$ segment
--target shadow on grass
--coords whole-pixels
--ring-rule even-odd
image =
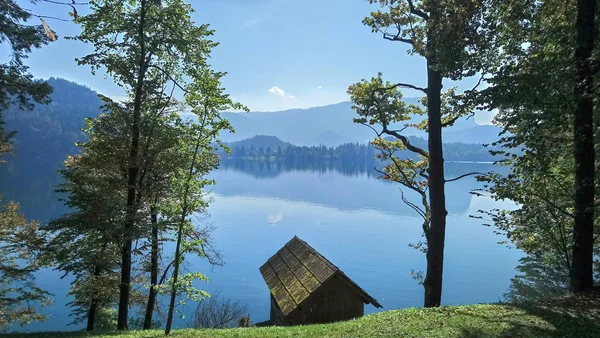
[[[582,295],[571,295],[556,299],[535,302],[526,302],[507,305],[515,309],[521,310],[524,315],[520,316],[514,312],[505,316],[487,316],[474,313],[463,313],[463,315],[477,317],[483,319],[487,322],[503,326],[505,329],[492,335],[487,334],[483,329],[477,328],[473,329],[467,328],[462,329],[461,337],[469,338],[474,337],[583,337],[587,338],[600,337],[600,292],[595,291]]]

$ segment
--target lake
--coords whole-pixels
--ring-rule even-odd
[[[269,316],[269,291],[259,272],[259,267],[282,246],[295,235],[306,241],[345,273],[383,305],[379,311],[423,305],[423,288],[410,274],[411,270],[425,271],[425,255],[407,245],[422,240],[421,221],[416,213],[402,202],[398,185],[376,179],[376,174],[365,166],[321,165],[294,168],[289,166],[253,162],[235,163],[225,162],[219,170],[210,175],[219,183],[211,189],[214,200],[210,208],[210,223],[216,227],[214,238],[216,247],[224,256],[225,266],[213,267],[198,259],[190,261],[188,267],[206,274],[211,281],[197,285],[210,292],[220,291],[221,295],[245,304],[253,322],[267,320]],[[522,253],[496,243],[504,239],[493,233],[493,228],[483,226],[484,221],[470,217],[479,211],[513,206],[508,202],[497,202],[487,197],[477,197],[469,192],[481,186],[473,177],[446,184],[447,210],[448,210],[444,276],[443,303],[449,305],[495,302],[503,299]],[[19,328],[27,331],[50,330],[74,330],[82,327],[66,326],[70,321],[67,294],[69,279],[60,279],[60,273],[48,269],[37,274],[39,285],[55,294],[55,304],[43,310],[53,315],[48,321]],[[485,172],[496,168],[489,164],[448,163],[446,169],[448,179],[470,171]],[[189,304],[182,312],[186,316],[175,320],[176,327],[186,326],[195,308],[194,304]],[[368,304],[364,309],[368,314],[377,310]]]

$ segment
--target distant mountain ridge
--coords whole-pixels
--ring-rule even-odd
[[[5,158],[9,161],[8,168],[17,163],[29,166],[40,166],[50,164],[52,168],[58,168],[67,155],[78,151],[73,143],[85,140],[85,135],[80,131],[84,118],[97,116],[100,112],[101,101],[96,92],[85,86],[63,79],[51,78],[47,81],[54,89],[51,103],[47,105],[36,105],[33,111],[22,112],[13,107],[3,112],[7,130],[17,130],[15,147],[19,156],[11,160],[10,156]],[[349,102],[305,109],[293,109],[277,112],[223,113],[223,117],[229,119],[236,131],[236,134],[226,133],[221,134],[223,141],[230,143],[255,137],[254,142],[269,144],[272,148],[289,146],[312,146],[316,145],[337,146],[346,143],[357,143],[364,144],[373,139],[375,133],[367,127],[355,123],[351,120],[355,115]],[[500,128],[489,125],[479,125],[472,119],[462,119],[444,131],[444,143],[489,143],[496,140]],[[427,135],[422,131],[412,131],[407,134],[423,138]],[[418,98],[407,98],[406,103],[417,103]]]
[[[363,143],[373,139],[375,135],[374,131],[367,127],[353,122],[356,113],[352,110],[350,101],[330,105],[305,109],[293,109],[276,112],[261,112],[239,113],[228,112],[221,114],[229,120],[236,131],[236,134],[223,134],[223,140],[228,142],[237,141],[259,135],[272,135],[296,145],[307,146],[322,144],[328,146],[334,146],[349,142],[358,142]],[[491,125],[479,125],[474,120],[465,118],[456,122],[454,126],[445,129],[443,135],[444,143],[450,143],[454,142],[483,144],[496,141],[501,128]],[[418,130],[407,130],[406,135],[426,137],[426,132]],[[406,103],[417,103],[418,98],[405,98]]]

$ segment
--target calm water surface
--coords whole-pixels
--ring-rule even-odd
[[[269,291],[259,272],[259,267],[282,246],[295,235],[306,241],[336,265],[382,304],[385,310],[422,305],[423,289],[411,276],[410,270],[421,271],[425,269],[425,255],[407,245],[422,240],[421,221],[414,211],[402,203],[398,185],[375,179],[373,173],[361,169],[343,170],[327,167],[296,170],[253,164],[243,167],[227,165],[210,175],[219,183],[211,189],[215,199],[210,208],[210,223],[216,226],[214,236],[216,247],[223,254],[226,264],[222,267],[211,267],[199,259],[191,260],[188,267],[205,273],[211,281],[196,285],[210,292],[220,291],[222,295],[245,303],[253,322],[267,320],[269,315]],[[497,244],[502,238],[493,233],[493,229],[482,225],[482,220],[471,218],[480,209],[511,207],[510,203],[496,202],[486,197],[476,197],[468,192],[480,186],[472,177],[447,184],[446,194],[448,211],[444,277],[443,304],[450,305],[493,302],[503,299],[522,253]],[[37,274],[40,285],[55,294],[55,304],[44,311],[53,315],[47,322],[33,324],[21,329],[29,331],[78,329],[78,326],[66,326],[70,321],[67,294],[69,279],[61,279],[58,272],[47,270]],[[471,171],[487,171],[493,169],[490,164],[449,164],[446,170],[448,178]],[[181,310],[185,317],[176,320],[176,326],[186,326],[195,306],[191,304]],[[364,309],[368,313],[378,310],[368,304]]]

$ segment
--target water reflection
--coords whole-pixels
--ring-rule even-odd
[[[292,164],[284,161],[227,160],[222,162],[219,170],[210,175],[218,182],[212,189],[217,195],[232,196],[265,197],[307,202],[349,211],[365,209],[372,209],[388,213],[403,215],[414,215],[414,211],[400,200],[400,185],[392,182],[376,179],[378,175],[373,169],[376,163],[353,162],[352,164],[341,161],[305,161]],[[483,186],[472,177],[467,177],[460,180],[448,183],[446,187],[446,206],[449,214],[465,214],[473,203],[480,203],[469,192]],[[507,169],[486,163],[446,163],[445,170],[448,179],[470,172],[502,171]],[[419,198],[414,192],[404,189],[407,198]]]
[[[57,171],[63,168],[62,164],[57,164],[53,166],[35,162],[26,164],[22,161],[10,160],[0,166],[0,193],[3,197],[3,201],[7,201],[11,200],[19,203],[21,210],[27,218],[37,220],[44,224],[53,218],[69,211],[60,200],[61,195],[55,192],[56,186],[61,183],[62,178]]]
[[[374,167],[381,168],[383,164],[376,160],[369,161],[357,159],[343,160],[313,160],[291,159],[281,159],[269,161],[261,160],[253,160],[234,158],[222,160],[220,168],[224,170],[233,170],[243,172],[257,179],[264,179],[275,178],[283,173],[292,171],[317,173],[322,174],[330,172],[335,172],[347,176],[356,176],[363,174],[370,178],[378,175],[373,169]],[[490,163],[462,162],[445,162],[445,169],[446,176],[450,178],[464,174],[470,169],[474,169],[484,172],[492,171],[499,172],[508,172],[507,168],[496,166]]]

